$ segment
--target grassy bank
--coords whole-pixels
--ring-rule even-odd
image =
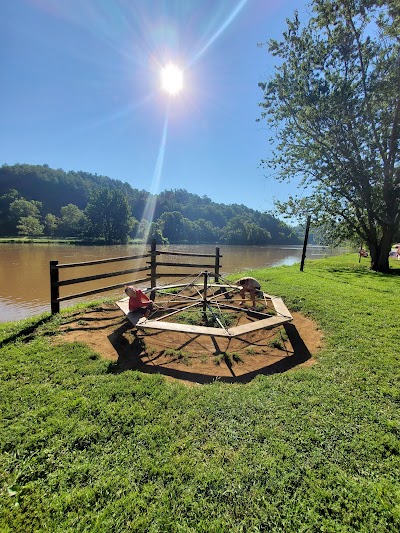
[[[312,531],[397,532],[400,528],[400,401],[399,276],[374,274],[355,254],[307,263],[301,274],[298,265],[249,272],[260,280],[266,293],[282,295],[289,308],[313,317],[325,334],[325,345],[314,366],[271,376],[260,376],[248,385],[215,383],[205,386],[190,387],[138,372],[110,373],[109,363],[81,344],[53,344],[58,318],[46,322],[45,317],[0,326],[1,413],[1,471],[0,530],[5,532],[52,531],[68,532],[87,531],[199,532]]]
[[[0,244],[14,243],[21,244],[77,244],[79,243],[78,239],[70,238],[63,238],[57,239],[42,237],[35,238],[31,237],[4,237],[0,239]]]

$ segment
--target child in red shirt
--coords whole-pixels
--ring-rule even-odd
[[[135,288],[131,286],[125,286],[125,292],[129,297],[129,312],[140,312],[147,318],[150,314],[153,309],[153,302],[139,289]]]

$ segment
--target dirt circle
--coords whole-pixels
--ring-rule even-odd
[[[128,370],[137,370],[148,373],[156,373],[191,384],[212,382],[216,379],[227,382],[249,382],[259,374],[269,374],[283,372],[301,366],[309,366],[315,362],[312,356],[316,354],[322,345],[323,339],[322,333],[312,320],[298,313],[292,313],[293,321],[269,330],[261,329],[236,338],[215,338],[205,335],[197,335],[167,331],[149,331],[137,330],[115,304],[105,304],[85,312],[66,317],[61,326],[57,342],[81,342],[89,346],[103,358],[110,361],[110,370],[116,373]]]

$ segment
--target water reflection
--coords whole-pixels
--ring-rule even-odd
[[[149,247],[137,245],[98,247],[78,246],[55,244],[10,244],[0,244],[0,322],[16,320],[35,315],[50,310],[50,295],[49,264],[51,260],[57,260],[60,264],[81,262],[125,256],[140,255],[149,251]],[[301,260],[302,246],[284,247],[275,246],[255,247],[229,246],[221,245],[220,249],[221,259],[221,276],[246,270],[285,265],[291,265]],[[131,279],[126,275],[88,282],[68,287],[68,291],[60,294],[74,294],[137,279],[141,273],[131,274]],[[109,264],[60,270],[60,280],[111,272]],[[158,249],[204,254],[215,254],[216,245],[169,245]],[[147,265],[148,258],[130,265],[129,261],[111,264],[115,272]],[[315,255],[331,255],[338,252],[322,248],[312,248],[312,252],[308,251],[308,259]],[[123,289],[115,289],[108,292],[99,293],[99,296],[118,298],[123,296]],[[195,259],[200,264],[214,264],[213,258]],[[161,256],[164,262],[177,261],[176,257],[167,255]],[[61,307],[67,307],[80,300],[63,301]],[[95,295],[79,298],[81,300],[96,299]],[[163,284],[167,282],[168,278],[161,278],[158,283]],[[188,258],[182,257],[179,261],[189,263]],[[196,269],[183,269],[191,272],[196,274]],[[171,267],[173,272],[181,272],[181,270]],[[176,281],[177,277],[170,280]]]

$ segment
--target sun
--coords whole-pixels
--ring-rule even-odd
[[[168,63],[161,71],[161,88],[169,94],[172,95],[176,95],[180,93],[183,88],[183,73],[181,69],[176,65],[172,63]]]

